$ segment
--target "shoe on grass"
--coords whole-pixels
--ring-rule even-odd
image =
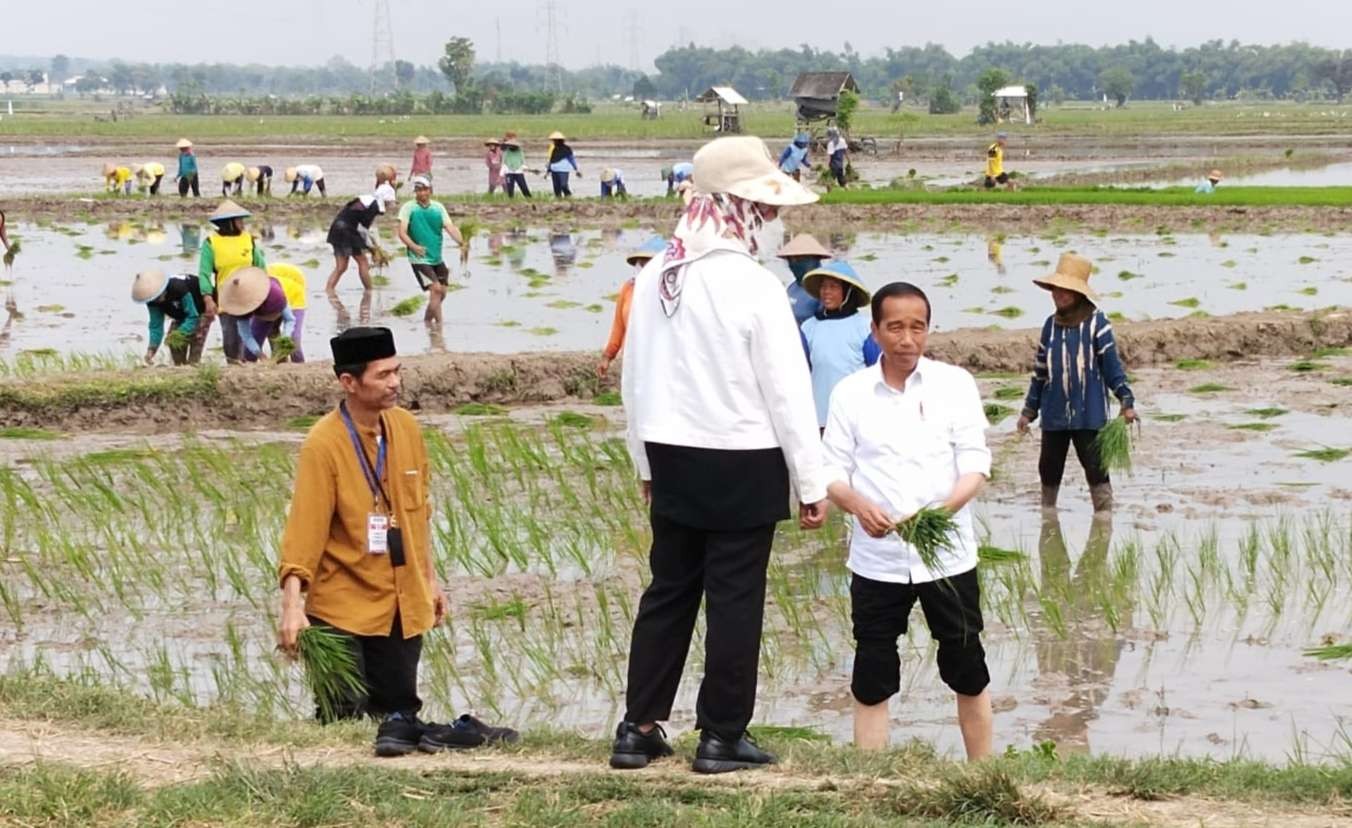
[[[417,749],[427,727],[413,715],[404,713],[395,713],[387,716],[379,724],[375,741],[375,755],[382,757],[393,757],[406,755]]]
[[[702,732],[692,769],[698,773],[711,774],[725,773],[739,770],[757,768],[776,763],[777,759],[771,754],[759,748],[749,736],[744,733],[737,740],[729,740],[708,730]]]
[[[652,760],[673,755],[673,750],[667,741],[665,732],[661,726],[655,724],[649,732],[644,734],[635,723],[625,721],[620,723],[617,729],[610,759],[610,767],[617,769],[641,769],[646,767]]]
[[[471,749],[487,745],[502,744],[513,744],[519,741],[519,733],[511,728],[491,726],[472,716],[465,714],[447,725],[428,725],[417,746],[422,751],[432,753],[448,750]]]

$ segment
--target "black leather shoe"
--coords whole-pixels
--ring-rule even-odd
[[[519,741],[519,734],[511,728],[490,726],[469,714],[465,714],[447,725],[427,725],[418,746],[423,752],[436,753],[445,750],[471,749],[486,745],[503,744],[514,744]]]
[[[660,725],[654,725],[653,729],[646,734],[642,733],[637,724],[625,721],[618,725],[609,765],[616,769],[641,769],[646,767],[652,760],[672,755],[673,751],[667,741],[665,732]]]
[[[756,768],[776,763],[777,759],[771,754],[762,750],[745,734],[735,741],[731,741],[709,731],[703,730],[692,769],[698,773],[711,774],[724,773],[739,770]]]

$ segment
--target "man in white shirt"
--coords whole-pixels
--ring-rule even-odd
[[[880,361],[843,379],[833,391],[823,441],[832,481],[827,490],[833,503],[854,516],[848,562],[851,573],[852,622],[856,648],[851,689],[855,699],[854,735],[857,747],[880,750],[888,744],[888,700],[900,690],[898,638],[905,634],[913,605],[919,601],[938,650],[939,675],[957,696],[958,719],[970,761],[990,755],[992,723],[988,672],[980,636],[983,626],[976,568],[978,547],[968,506],[990,477],[991,455],[985,440],[986,419],[975,379],[961,368],[924,357],[931,312],[927,296],[915,285],[892,282],[874,294],[872,334],[883,352]],[[940,550],[936,569],[927,567],[916,550],[896,536],[895,525],[927,506],[940,506],[953,514],[957,527],[950,549]]]
[[[754,709],[767,569],[776,523],[789,517],[790,489],[798,493],[801,526],[817,529],[825,519],[825,480],[809,375],[794,317],[779,279],[756,261],[758,229],[784,206],[812,203],[817,196],[778,170],[761,139],[731,136],[708,143],[693,159],[696,191],[662,256],[655,257],[636,277],[626,338],[622,382],[630,451],[650,504],[652,581],[640,601],[631,643],[625,720],[619,724],[611,758],[612,767],[634,769],[671,752],[660,723],[670,716],[702,598],[707,620],[705,675],[695,710],[701,737],[694,764],[697,772],[714,773],[761,766],[775,761],[744,735]]]

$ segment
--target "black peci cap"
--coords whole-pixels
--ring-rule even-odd
[[[362,364],[395,356],[396,350],[393,335],[389,328],[382,327],[353,327],[330,339],[330,345],[335,365],[347,365]]]

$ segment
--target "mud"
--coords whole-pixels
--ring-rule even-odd
[[[223,370],[213,389],[172,399],[123,393],[115,402],[89,391],[92,385],[115,389],[150,377],[192,379],[191,369],[160,368],[87,375],[60,375],[0,381],[0,426],[26,426],[62,430],[148,432],[166,428],[189,429],[275,426],[290,418],[326,412],[336,401],[336,386],[328,362],[298,365],[233,367]],[[614,390],[617,372],[603,382],[595,376],[595,355],[584,352],[426,355],[405,358],[403,405],[427,413],[445,413],[466,402],[525,404],[590,399],[599,391]],[[1128,368],[1168,365],[1187,358],[1224,362],[1306,355],[1317,349],[1352,345],[1352,312],[1334,310],[1314,313],[1272,312],[1119,324],[1115,329]],[[1014,330],[967,330],[931,336],[930,355],[980,373],[1023,373],[1029,370],[1036,343],[1037,329]]]

